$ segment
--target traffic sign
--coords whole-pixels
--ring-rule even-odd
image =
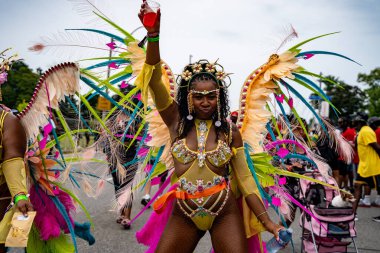
[[[111,109],[111,102],[105,98],[101,96],[98,97],[97,109],[101,111],[107,111]]]

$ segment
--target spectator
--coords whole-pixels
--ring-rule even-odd
[[[370,190],[376,186],[380,181],[380,145],[377,143],[375,131],[378,127],[380,123],[380,118],[376,117],[373,117],[368,120],[368,126],[363,116],[359,116],[355,119],[356,123],[356,130],[359,131],[357,139],[357,147],[359,158],[359,164],[357,177],[354,183],[356,201],[354,203],[353,207],[355,212],[356,212],[359,200],[361,196],[362,192],[362,185],[366,186],[365,187],[365,195],[364,199],[361,204],[361,206],[369,207],[371,206],[370,195]],[[380,205],[380,197],[379,192],[374,204]]]
[[[341,156],[338,159],[339,172],[339,176],[338,185],[341,188],[345,187],[344,188],[348,189],[353,188],[353,168],[352,164],[346,164]],[[355,141],[356,136],[356,132],[354,128],[350,128],[348,123],[349,123],[347,118],[346,117],[342,117],[338,119],[338,125],[343,137],[353,146]],[[348,182],[350,183],[348,187]]]

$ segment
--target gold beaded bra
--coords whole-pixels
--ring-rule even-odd
[[[205,148],[207,138],[212,122],[213,121],[205,121],[196,119],[195,121],[198,141],[198,150],[196,151],[189,149],[186,143],[186,138],[181,139],[173,143],[171,150],[173,157],[179,162],[183,164],[187,164],[193,162],[198,158],[198,163],[199,167],[204,167],[206,157],[209,163],[216,167],[220,167],[228,163],[232,156],[232,152],[229,146],[225,141],[219,140],[216,148],[210,151],[206,151]]]
[[[216,167],[221,167],[228,164],[233,155],[232,151],[226,142],[219,140],[216,149],[209,151],[205,151],[206,142],[212,122],[210,119],[209,121],[195,119],[195,124],[197,133],[198,147],[197,151],[190,150],[186,144],[186,139],[181,139],[173,143],[171,150],[174,159],[183,164],[187,164],[192,163],[185,173],[179,177],[179,184],[177,190],[192,195],[198,195],[201,197],[186,199],[177,199],[178,204],[183,213],[194,221],[200,229],[207,230],[209,227],[197,224],[206,217],[212,218],[218,215],[225,205],[229,195],[229,187],[225,177],[217,174],[209,168],[206,162],[206,158],[210,164]],[[204,195],[205,192],[220,185],[220,190],[210,195]],[[211,196],[215,194],[218,196],[213,203],[210,203]],[[205,206],[210,205],[209,208]],[[199,223],[203,224],[204,222]]]

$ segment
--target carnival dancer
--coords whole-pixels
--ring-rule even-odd
[[[142,88],[143,97],[150,88],[156,107],[169,130],[172,143],[171,152],[174,159],[175,174],[178,178],[179,187],[163,196],[155,202],[155,211],[160,212],[165,206],[165,202],[172,197],[177,199],[174,209],[156,250],[158,252],[193,252],[198,242],[206,231],[210,232],[213,246],[216,252],[247,252],[243,221],[236,202],[235,195],[231,188],[231,177],[228,165],[231,164],[233,169],[232,173],[238,183],[238,188],[243,194],[250,208],[267,230],[277,236],[277,232],[281,227],[273,222],[268,215],[259,195],[256,185],[247,165],[242,139],[240,133],[234,124],[229,124],[226,119],[229,115],[227,88],[229,78],[223,71],[222,67],[216,63],[211,63],[205,60],[186,66],[181,78],[176,101],[172,99],[161,81],[161,61],[159,49],[160,11],[158,11],[157,21],[153,27],[145,27],[148,33],[148,42],[145,66],[134,84]],[[144,2],[139,14],[140,20],[143,21],[144,9],[149,7]]]
[[[6,237],[11,226],[10,222],[15,209],[20,210],[26,217],[28,211],[36,210],[31,229],[27,234],[21,232],[24,241],[28,237],[26,247],[28,252],[48,253],[52,252],[59,253],[68,253],[77,252],[76,236],[88,241],[90,245],[96,241],[90,232],[90,223],[86,222],[81,224],[74,221],[72,213],[75,209],[74,199],[88,213],[78,198],[68,190],[63,187],[59,178],[65,167],[65,163],[54,127],[52,109],[59,113],[58,104],[68,95],[72,95],[79,90],[78,73],[78,66],[74,63],[65,63],[53,67],[42,75],[26,108],[14,117],[9,109],[2,105],[0,111],[0,148],[1,174],[0,178],[1,210],[2,220],[0,224],[0,243],[4,243]],[[7,72],[13,57],[5,58],[4,50],[1,54],[0,71],[0,85],[7,81]],[[56,144],[59,149],[55,155],[48,157],[50,149]],[[54,140],[49,140],[49,133],[53,133]],[[0,251],[5,253],[4,244]],[[70,237],[66,234],[71,234],[72,244],[70,241]],[[62,160],[57,160],[61,153]],[[61,122],[66,123],[62,117]],[[43,134],[40,133],[41,126]],[[61,168],[57,168],[58,163]]]
[[[0,104],[0,214],[1,218],[0,227],[0,252],[7,252],[4,243],[10,229],[10,224],[13,214],[16,210],[22,212],[24,216],[28,216],[28,211],[32,211],[33,208],[28,198],[26,184],[26,174],[24,161],[24,157],[26,150],[26,135],[24,129],[18,119],[9,111],[11,110],[4,105]],[[7,81],[7,72],[14,57],[6,58],[4,57],[4,50],[1,54],[2,63],[0,61],[0,86]],[[0,91],[0,103],[1,101],[1,89]]]
[[[138,141],[131,142],[139,127],[140,120],[136,118],[131,125],[127,125],[130,120],[130,116],[120,110],[116,110],[114,114],[106,123],[108,127],[114,134],[112,136],[104,131],[101,135],[97,146],[102,146],[107,156],[107,160],[109,164],[109,169],[112,176],[114,185],[117,202],[118,216],[116,222],[120,224],[125,229],[130,229],[130,225],[133,197],[131,182],[133,181],[137,171],[138,164],[135,158],[138,145]],[[113,99],[116,101],[120,101],[120,96],[114,94]],[[135,104],[139,103],[136,98],[131,101]],[[120,198],[121,194],[125,196],[124,198]]]

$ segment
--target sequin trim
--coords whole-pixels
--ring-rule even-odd
[[[221,184],[225,182],[225,178],[221,176],[214,176],[213,180],[211,181],[207,181],[205,184],[203,179],[198,179],[195,184],[189,181],[185,178],[184,177],[179,179],[179,186],[180,190],[186,191],[189,194],[193,195],[198,192],[200,193],[204,191],[205,189]]]
[[[205,154],[209,162],[214,166],[219,167],[229,162],[232,157],[232,152],[229,146],[224,141],[219,140],[218,145],[214,150],[205,152]],[[190,163],[195,160],[198,156],[197,152],[191,150],[187,147],[185,138],[175,142],[170,150],[175,158],[184,164]]]

